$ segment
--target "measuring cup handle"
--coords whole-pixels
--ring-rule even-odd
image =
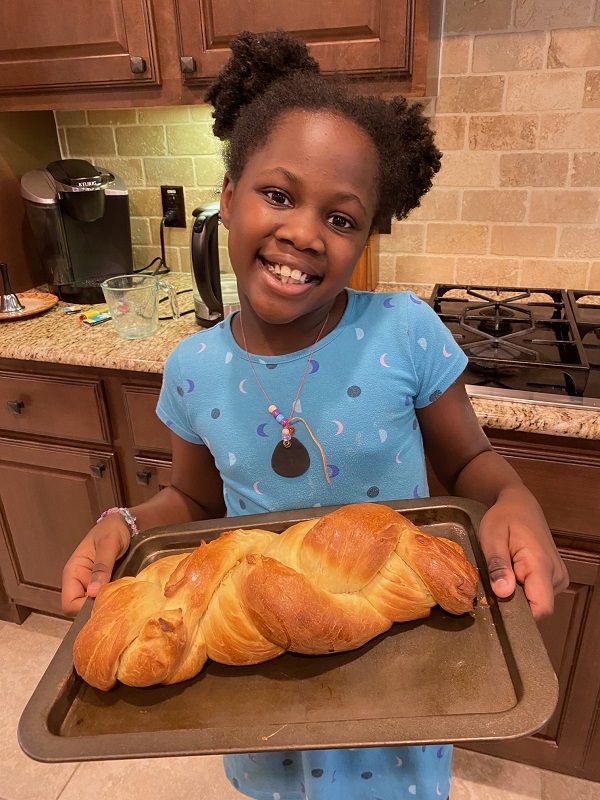
[[[172,315],[174,320],[180,320],[180,312],[177,294],[175,288],[171,283],[164,281],[159,281],[159,288],[167,294],[169,299]]]

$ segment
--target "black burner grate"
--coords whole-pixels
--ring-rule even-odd
[[[576,396],[584,393],[589,373],[589,364],[576,322],[571,301],[566,291],[555,289],[523,289],[514,287],[436,284],[429,302],[469,358],[469,364],[464,379],[469,384],[527,391],[547,391]]]
[[[600,291],[570,290],[567,293],[573,311],[574,319],[584,347],[590,365],[596,368],[600,367]]]

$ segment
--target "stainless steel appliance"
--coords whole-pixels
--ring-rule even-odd
[[[234,310],[240,309],[235,276],[221,271],[219,255],[219,203],[210,203],[195,209],[192,213],[195,218],[191,235],[191,263],[195,316],[199,325],[209,327],[219,323]]]
[[[90,303],[103,302],[103,296],[99,284],[109,276],[132,273],[133,268],[128,191],[122,180],[117,176],[84,160],[66,159],[51,162],[45,170],[35,170],[25,173],[21,180],[21,192],[38,252],[45,269],[47,282],[53,292],[66,301]]]
[[[467,385],[470,396],[512,398],[527,401],[595,408],[600,408],[600,292],[594,291],[437,284],[433,290],[429,303],[449,329],[470,360],[460,379]]]

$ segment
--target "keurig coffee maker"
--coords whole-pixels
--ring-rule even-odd
[[[105,301],[99,284],[109,276],[131,273],[133,268],[128,192],[121,178],[78,158],[52,161],[45,170],[35,170],[25,173],[21,180],[21,191],[38,251],[46,272],[46,279],[52,291],[65,301],[84,303],[96,303]]]

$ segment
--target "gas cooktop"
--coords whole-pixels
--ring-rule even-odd
[[[469,360],[461,379],[468,387],[470,396],[513,398],[528,401],[571,405],[581,407],[600,408],[600,292],[593,291],[443,284],[436,284],[429,300],[430,304],[449,329]]]

